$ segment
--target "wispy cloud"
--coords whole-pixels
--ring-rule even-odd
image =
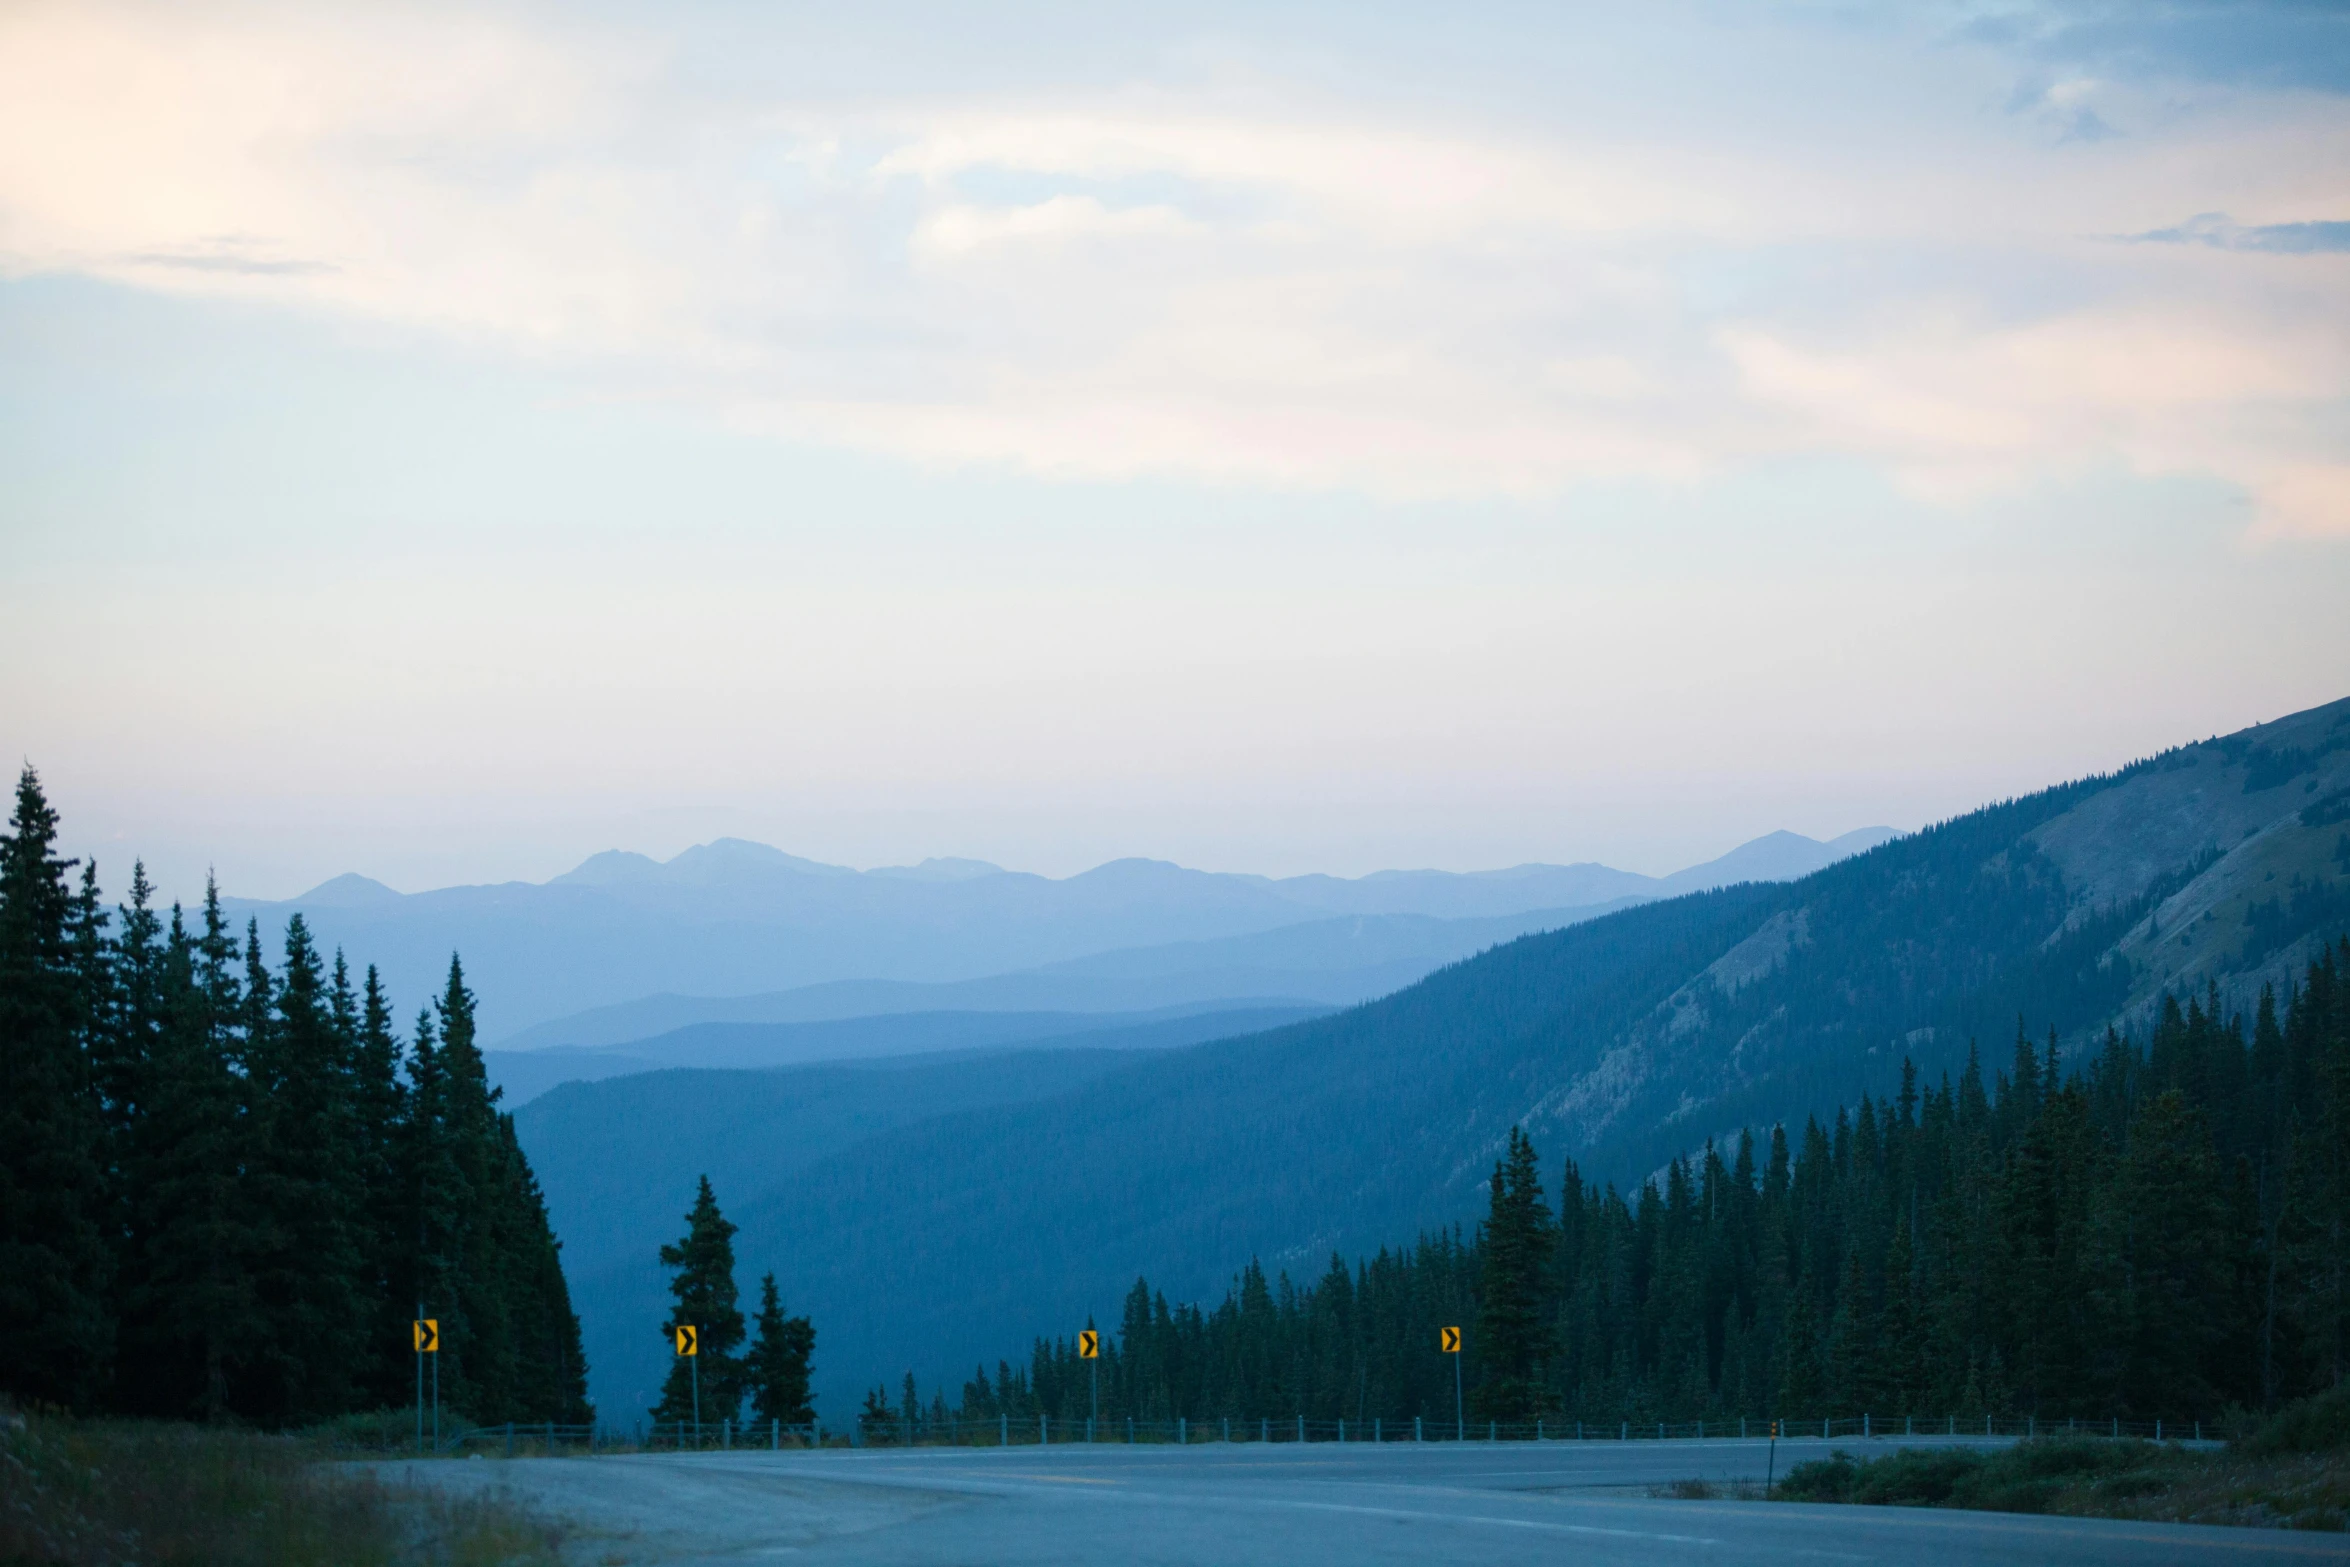
[[[2228,250],[2297,254],[2350,252],[2350,221],[2313,221],[2250,226],[2236,224],[2224,213],[2201,213],[2181,224],[2127,236],[2135,242],[2197,244]]]
[[[132,269],[155,268],[259,277],[295,277],[329,273],[337,269],[328,263],[301,260],[273,259],[230,253],[208,252],[165,252],[149,251],[125,255],[115,259],[121,266]]]

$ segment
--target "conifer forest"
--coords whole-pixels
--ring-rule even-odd
[[[411,1317],[438,1319],[440,1403],[474,1422],[590,1420],[579,1328],[538,1186],[484,1072],[475,1037],[475,1001],[453,956],[445,987],[403,1032],[373,968],[355,978],[342,952],[324,958],[296,915],[277,954],[264,953],[256,927],[230,930],[211,887],[200,910],[158,909],[143,869],[134,868],[124,903],[108,908],[94,867],[57,855],[58,818],[28,766],[0,852],[0,1342],[0,1392],[24,1403],[72,1410],[289,1427],[407,1403],[415,1396]]]
[[[2340,1385],[2350,1365],[2350,940],[2339,940],[2283,1000],[2264,992],[2253,1018],[2224,1014],[2216,995],[2167,1000],[2145,1040],[2109,1033],[2068,1064],[2054,1035],[2038,1043],[2019,1026],[2009,1064],[1988,1074],[1972,1054],[1957,1079],[1922,1085],[1910,1069],[1889,1097],[1860,1096],[1828,1124],[1772,1130],[1676,1159],[1632,1194],[1584,1182],[1571,1161],[1546,1192],[1533,1145],[1514,1129],[1492,1173],[1487,1215],[1473,1236],[1440,1232],[1300,1283],[1250,1262],[1217,1306],[1175,1305],[1138,1279],[1097,1363],[1101,1419],[1356,1421],[1455,1418],[1454,1366],[1437,1349],[1440,1326],[1463,1325],[1467,1418],[1502,1425],[1841,1418],[2216,1421]],[[1083,1423],[1093,1405],[1095,1371],[1066,1336],[1037,1340],[1025,1362],[980,1369],[959,1391],[874,1388],[862,1419],[876,1437],[919,1436],[926,1423],[1036,1417]]]

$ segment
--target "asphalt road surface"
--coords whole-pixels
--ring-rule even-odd
[[[1764,1442],[1139,1446],[622,1456],[386,1465],[387,1471],[450,1490],[502,1490],[573,1525],[570,1559],[591,1564],[805,1562],[961,1567],[977,1564],[1183,1564],[1188,1567],[1248,1567],[1258,1564],[1685,1564],[2022,1564],[2100,1567],[2197,1562],[2266,1565],[2350,1563],[2346,1536],[1917,1509],[1654,1499],[1647,1488],[1681,1479],[1762,1480],[1768,1455]],[[1859,1453],[1943,1442],[1781,1442],[1778,1471],[1835,1446]]]

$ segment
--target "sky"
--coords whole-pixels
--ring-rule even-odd
[[[2350,694],[2350,11],[2324,4],[992,5],[140,6],[0,3],[0,744],[34,766],[111,891],[139,854],[167,892],[285,896],[348,870],[406,889],[552,875],[607,847],[664,855],[727,833],[861,867],[961,854],[1060,876],[1124,854],[1276,874],[1591,860],[1662,873],[1766,831],[1918,826],[1994,799]]]

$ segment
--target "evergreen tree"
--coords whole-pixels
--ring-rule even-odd
[[[660,1330],[667,1341],[680,1325],[690,1325],[698,1329],[700,1406],[704,1420],[731,1418],[738,1412],[744,1385],[742,1365],[736,1353],[746,1334],[733,1275],[735,1226],[723,1217],[706,1174],[700,1178],[696,1198],[688,1213],[686,1234],[675,1244],[660,1248],[661,1265],[675,1271],[669,1287],[675,1302]],[[670,1423],[694,1418],[694,1370],[678,1356],[663,1387],[661,1402],[650,1412],[655,1422]]]
[[[8,834],[0,835],[0,1340],[10,1347],[0,1359],[0,1389],[21,1399],[78,1407],[94,1404],[107,1382],[114,1345],[104,1123],[87,1049],[86,976],[77,965],[75,903],[65,877],[74,862],[55,855],[57,820],[30,765],[20,775]]]
[[[364,1215],[355,1148],[357,1130],[349,1042],[338,1028],[322,965],[300,912],[287,921],[283,978],[273,986],[274,1015],[247,1034],[247,1079],[256,1092],[254,1155],[244,1176],[266,1205],[265,1242],[253,1286],[263,1314],[253,1325],[255,1366],[243,1400],[245,1414],[269,1424],[305,1424],[354,1406],[365,1346]]]
[[[234,1019],[242,1008],[231,963],[233,950],[214,884],[208,877],[201,934],[191,934],[175,906],[165,943],[158,1020],[147,1068],[142,1112],[132,1124],[125,1164],[130,1201],[121,1302],[124,1345],[120,1405],[131,1412],[218,1421],[230,1411],[232,1381],[242,1367],[258,1312],[255,1290],[258,1226],[243,1173],[247,1160],[243,1089],[232,1065]]]
[[[1476,1387],[1479,1418],[1515,1422],[1532,1416],[1542,1370],[1551,1353],[1550,1321],[1542,1309],[1544,1286],[1550,1269],[1553,1228],[1551,1212],[1542,1195],[1536,1152],[1520,1128],[1512,1127],[1503,1158],[1497,1162],[1490,1183],[1489,1212],[1483,1238],[1477,1347],[1480,1376]]]
[[[406,1340],[407,1325],[415,1305],[404,1218],[408,1205],[401,1160],[403,1132],[410,1106],[407,1086],[402,1080],[403,1055],[391,1003],[374,965],[367,967],[350,1035],[353,1164],[360,1174],[359,1226],[365,1290],[372,1304],[361,1381],[370,1402],[393,1405],[409,1394],[413,1364]],[[339,950],[336,957],[337,995],[345,991],[345,962]]]
[[[758,1418],[793,1425],[807,1424],[815,1419],[809,1395],[811,1360],[816,1334],[807,1316],[785,1316],[773,1273],[762,1277],[760,1305],[755,1319],[756,1335],[744,1365],[752,1406]],[[976,1402],[982,1415],[989,1412],[993,1402],[983,1367],[976,1378],[976,1396],[966,1396],[966,1406]]]

